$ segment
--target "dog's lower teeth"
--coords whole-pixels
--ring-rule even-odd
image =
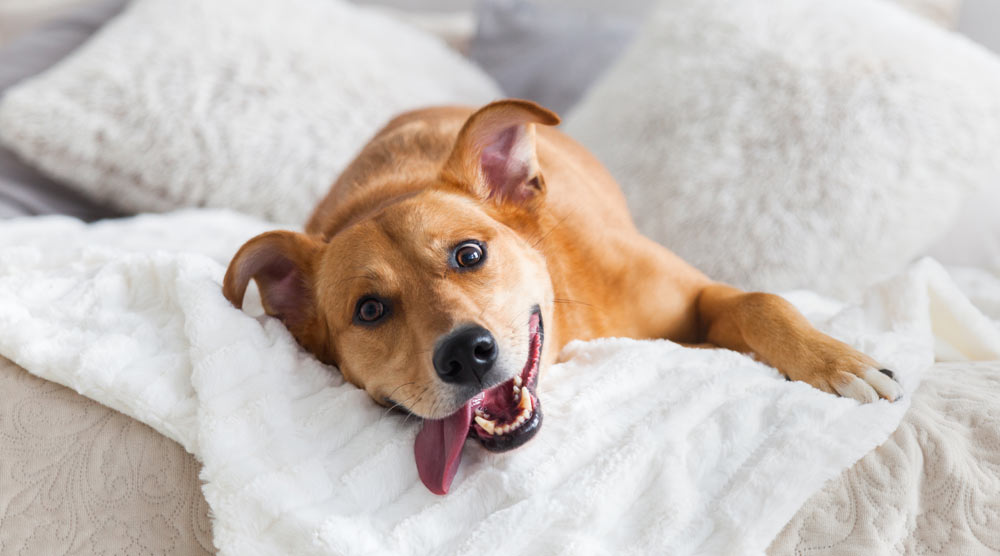
[[[493,435],[495,430],[495,424],[494,422],[479,415],[476,415],[475,422],[481,427],[489,434]]]
[[[533,402],[532,397],[526,387],[519,387],[515,385],[513,388],[517,405],[518,412],[511,422],[503,425],[498,424],[495,420],[491,419],[486,411],[481,408],[474,409],[474,421],[488,434],[494,436],[501,436],[516,430],[519,428],[531,417],[533,409]],[[521,382],[517,378],[514,382]]]
[[[519,376],[515,376],[513,380],[514,381],[515,389],[520,388],[522,385],[522,380]]]

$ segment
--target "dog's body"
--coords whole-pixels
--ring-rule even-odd
[[[612,336],[664,338],[686,343],[704,343],[754,354],[794,380],[862,401],[897,398],[902,390],[871,358],[817,331],[789,304],[775,295],[743,292],[713,281],[636,230],[616,182],[585,149],[550,126],[558,122],[554,114],[526,101],[499,101],[478,111],[454,107],[426,109],[398,116],[371,140],[338,180],[306,225],[306,235],[275,231],[252,239],[236,256],[225,279],[225,295],[239,307],[249,279],[257,280],[267,312],[282,319],[300,343],[322,360],[339,366],[347,379],[368,391],[377,402],[401,407],[426,419],[416,444],[417,463],[423,481],[435,492],[447,492],[465,436],[477,437],[488,449],[503,450],[522,444],[540,428],[541,412],[535,390],[540,370],[555,361],[562,346],[572,340]]]

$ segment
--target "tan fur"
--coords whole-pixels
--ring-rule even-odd
[[[871,358],[815,330],[789,303],[774,295],[744,292],[713,281],[636,230],[618,186],[596,159],[552,125],[559,119],[549,111],[525,101],[500,101],[477,111],[453,106],[415,111],[397,117],[377,134],[343,173],[307,223],[306,235],[275,231],[251,240],[234,258],[225,279],[224,295],[239,307],[247,281],[248,255],[257,250],[284,249],[298,269],[310,303],[296,322],[284,321],[301,344],[323,361],[338,365],[347,380],[364,388],[381,404],[393,399],[422,417],[441,418],[458,408],[434,373],[430,357],[437,338],[462,323],[475,322],[492,331],[499,341],[502,361],[512,377],[524,362],[529,347],[525,326],[532,302],[540,305],[546,331],[542,368],[552,363],[567,341],[602,337],[663,338],[689,343],[702,342],[754,354],[790,377],[821,389],[863,399],[870,397],[852,380],[865,378],[884,398],[899,396],[893,387],[869,376],[878,366]],[[499,123],[524,126],[521,131],[535,146],[526,201],[506,203],[488,196],[478,164],[482,130]],[[476,273],[454,273],[441,260],[455,240],[480,239],[488,244],[488,261]],[[397,314],[376,328],[364,328],[351,322],[356,300],[372,292],[395,300]]]

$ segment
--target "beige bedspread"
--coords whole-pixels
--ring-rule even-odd
[[[929,554],[953,556],[1000,555],[1000,361],[978,363],[938,364],[928,371],[903,422],[887,442],[869,454],[811,498],[772,543],[769,555],[828,555]]]
[[[213,554],[207,506],[200,492],[198,463],[178,445],[144,425],[61,386],[36,378],[4,359],[0,361],[0,555],[135,554]],[[929,370],[902,425],[884,445],[873,451],[811,498],[773,543],[769,555],[834,555],[911,554],[971,555],[1000,554],[1000,362],[965,364],[939,364]]]
[[[207,506],[202,495],[198,475],[201,466],[177,444],[147,426],[65,388],[32,375],[0,357],[0,556],[120,555],[194,555],[214,553]]]

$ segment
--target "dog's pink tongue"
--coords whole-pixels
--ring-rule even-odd
[[[472,416],[471,404],[467,403],[451,416],[438,420],[425,419],[423,427],[415,439],[414,450],[419,477],[428,489],[439,495],[447,493],[460,464],[462,447],[468,434]]]

